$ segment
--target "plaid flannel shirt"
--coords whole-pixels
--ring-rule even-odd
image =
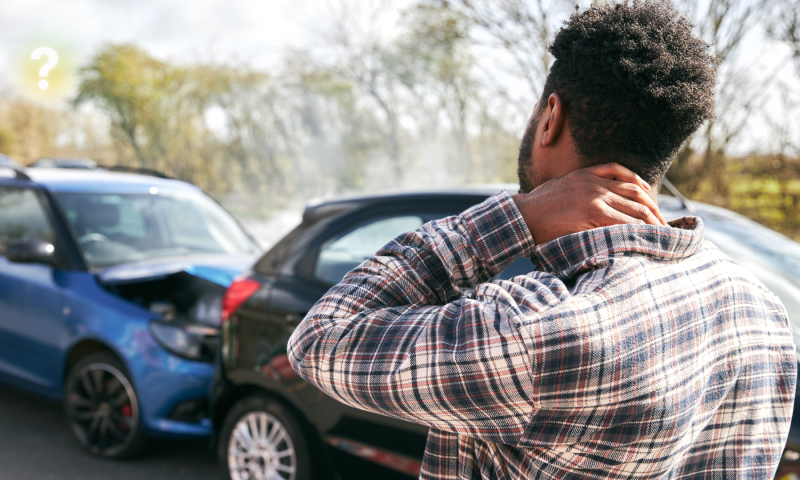
[[[585,231],[536,246],[513,200],[505,191],[457,216],[435,221],[393,240],[336,285],[315,306],[289,340],[289,357],[297,373],[334,398],[354,407],[430,426],[421,479],[724,478],[770,478],[776,470],[789,429],[796,383],[795,347],[784,306],[758,280],[704,239],[701,219],[692,216],[677,220],[668,227],[622,225]],[[536,270],[508,281],[485,283],[519,256],[532,257]]]

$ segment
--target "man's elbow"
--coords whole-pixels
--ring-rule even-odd
[[[298,330],[296,330],[291,336],[287,344],[287,357],[291,367],[296,373],[304,379],[306,379],[304,364],[304,357],[308,347],[299,337],[297,334]]]

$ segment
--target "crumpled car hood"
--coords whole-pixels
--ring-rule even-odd
[[[118,284],[163,278],[169,275],[183,271],[196,277],[204,279],[224,287],[228,287],[236,276],[253,264],[257,257],[256,255],[192,255],[194,256],[171,257],[160,258],[137,262],[132,262],[116,265],[99,270],[96,274],[100,281],[107,284]]]

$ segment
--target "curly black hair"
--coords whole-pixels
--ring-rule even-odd
[[[581,12],[574,13],[557,34],[549,49],[555,59],[545,85],[540,105],[544,106],[553,91],[559,94],[569,119],[570,131],[586,166],[613,160],[629,168],[654,185],[660,182],[684,141],[707,120],[713,118],[716,59],[710,51],[709,45],[693,35],[691,23],[663,1],[635,0],[624,3],[591,7]]]

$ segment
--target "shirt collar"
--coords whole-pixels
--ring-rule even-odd
[[[669,227],[661,226],[625,224],[589,230],[561,237],[535,247],[532,261],[537,268],[562,278],[568,278],[606,263],[607,258],[638,254],[670,261],[678,261],[691,256],[699,249],[703,239],[703,222],[699,217],[687,216],[669,222]]]

